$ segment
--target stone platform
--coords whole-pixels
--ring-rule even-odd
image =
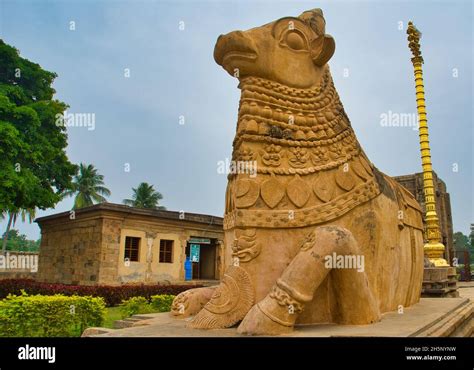
[[[344,326],[331,324],[297,327],[294,332],[286,336],[299,337],[423,337],[429,336],[440,337],[454,336],[469,337],[474,335],[474,304],[471,300],[474,296],[474,284],[470,286],[460,286],[461,298],[422,298],[419,303],[409,308],[405,308],[403,313],[393,312],[385,313],[380,322],[370,325],[348,325]],[[186,320],[178,320],[171,317],[169,313],[137,315],[133,317],[133,327],[118,329],[92,328],[86,330],[82,336],[107,337],[231,337],[240,336],[235,328],[214,330],[199,330],[186,328]]]

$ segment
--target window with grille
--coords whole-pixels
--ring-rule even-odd
[[[139,262],[139,258],[140,238],[136,237],[128,237],[128,235],[125,239],[125,251],[124,260],[134,262]]]
[[[162,263],[172,263],[173,247],[173,240],[167,240],[161,239],[160,241],[159,262]]]

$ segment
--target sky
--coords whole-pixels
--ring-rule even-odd
[[[236,79],[228,75],[213,59],[213,49],[218,36],[238,29],[244,30],[262,25],[285,16],[297,16],[303,11],[319,7],[324,11],[327,32],[336,39],[336,51],[329,63],[336,87],[359,141],[370,159],[381,171],[392,176],[421,172],[417,127],[397,127],[384,125],[384,118],[391,117],[392,124],[399,115],[415,114],[416,108],[412,65],[406,38],[406,23],[411,19],[422,33],[423,67],[433,167],[445,182],[451,197],[454,230],[469,234],[469,224],[474,222],[473,165],[473,10],[471,1],[140,1],[18,1],[0,0],[0,38],[19,49],[22,56],[59,75],[54,83],[56,98],[70,105],[69,113],[90,113],[95,127],[69,127],[67,154],[73,163],[90,163],[98,168],[112,194],[108,201],[118,203],[132,195],[132,188],[143,182],[151,183],[164,195],[161,204],[169,209],[223,216],[226,175],[219,172],[219,162],[230,158],[236,123],[239,94]],[[32,239],[40,237],[39,226],[18,221],[15,227]],[[37,212],[38,217],[72,209],[73,199],[69,197],[54,208]],[[3,231],[7,223],[3,221],[0,226]]]

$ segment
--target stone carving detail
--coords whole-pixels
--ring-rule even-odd
[[[242,146],[239,150],[235,152],[235,157],[234,155],[236,161],[248,162],[252,161],[256,159],[256,156],[254,152],[249,148],[244,147]]]
[[[329,160],[328,153],[328,149],[325,147],[317,147],[313,150],[311,158],[312,162],[315,166],[318,166],[325,163]]]
[[[361,163],[360,158],[358,158],[358,159],[351,162],[350,165],[351,167],[354,171],[361,179],[366,180],[370,178],[371,176],[366,170],[364,166]]]
[[[282,153],[284,152],[283,148],[288,147],[290,158],[294,158],[290,163],[293,168],[299,167],[306,173],[314,173],[316,170],[336,167],[345,162],[359,155],[360,147],[353,137],[352,131],[346,130],[336,136],[332,139],[314,141],[314,140],[297,141],[290,138],[283,138],[283,136],[245,135],[238,136],[234,145],[237,149],[244,141],[249,142],[260,143],[265,147],[270,148],[271,144],[282,148]],[[308,148],[309,155],[312,163],[318,168],[312,169],[304,150],[294,148]],[[273,161],[269,163],[270,156],[266,156],[264,151],[262,161],[265,165],[273,166]],[[270,171],[278,172],[277,169],[263,168],[259,168],[257,172],[266,173]],[[330,145],[336,141],[341,141],[339,146]],[[328,154],[331,153],[331,158]]]
[[[285,192],[283,186],[280,181],[279,182],[273,174],[271,178],[265,181],[261,185],[261,194],[262,198],[265,203],[269,208],[273,208],[277,206],[280,202],[284,196]]]
[[[227,185],[226,189],[225,198],[225,213],[227,213],[231,211],[234,207],[233,201],[232,198],[232,191],[233,183],[229,182]]]
[[[330,156],[334,159],[344,158],[345,156],[345,151],[343,146],[341,142],[335,142],[337,143],[333,143],[329,148],[330,152]]]
[[[230,229],[234,227],[256,227],[279,228],[286,228],[299,227],[313,225],[330,221],[345,214],[354,208],[372,199],[381,193],[376,181],[372,179],[370,181],[358,185],[350,192],[338,196],[328,202],[316,206],[293,210],[294,217],[289,219],[288,216],[288,210],[253,210],[237,209],[224,215],[224,230]]]
[[[235,184],[235,203],[238,208],[247,208],[255,204],[259,196],[260,191],[258,183],[254,180],[246,179],[238,179]]]
[[[234,239],[234,243],[232,247],[232,257],[238,257],[239,263],[243,262],[244,263],[250,261],[259,255],[261,250],[261,245],[257,241],[257,233],[256,229],[249,229],[245,230],[237,230],[236,233],[237,238]]]
[[[258,134],[259,131],[258,124],[255,120],[251,119],[253,120],[244,120],[240,122],[239,127],[239,131],[251,134]]]
[[[332,173],[326,172],[319,173],[313,185],[313,190],[315,194],[322,202],[326,203],[332,200],[335,189],[334,186],[334,182]]]
[[[311,191],[307,183],[300,178],[299,175],[295,175],[295,178],[290,181],[287,186],[287,193],[289,198],[292,202],[294,204],[299,208],[303,207],[307,202],[309,198]]]
[[[280,166],[281,162],[282,152],[282,147],[278,145],[271,144],[264,146],[264,151],[262,157],[262,161],[265,165],[273,167],[277,167]]]
[[[275,285],[272,289],[269,295],[272,298],[276,300],[279,305],[287,307],[290,312],[297,313],[301,313],[304,308],[304,304],[299,302],[292,297],[285,291],[279,287]]]
[[[350,191],[355,185],[355,181],[349,170],[349,166],[347,164],[347,167],[343,166],[336,171],[335,174],[335,178],[337,185],[341,188],[346,191]]]
[[[306,148],[298,147],[291,147],[289,150],[291,154],[289,158],[289,163],[291,167],[298,168],[302,168],[306,167],[306,163],[308,162],[309,156],[308,151]]]
[[[362,165],[369,174],[372,174],[372,166],[368,161],[365,156],[366,155],[363,155],[359,157],[359,159]]]
[[[185,318],[197,314],[205,305],[211,298],[214,292],[215,287],[206,287],[204,288],[200,288],[190,289],[179,294],[176,297],[173,301],[171,308],[171,315],[177,318]]]
[[[190,321],[190,327],[197,328],[223,328],[231,326],[241,320],[253,305],[255,298],[254,289],[250,278],[248,274],[243,268],[236,266],[229,266],[220,284],[215,290],[210,300],[196,316]]]
[[[305,238],[301,247],[301,250],[304,251],[308,250],[314,246],[316,238],[315,239],[315,234],[314,232],[310,232]]]

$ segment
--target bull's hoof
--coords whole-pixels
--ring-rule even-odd
[[[252,335],[280,335],[290,333],[293,331],[293,324],[294,323],[283,318],[287,316],[287,312],[282,311],[287,309],[280,307],[272,298],[267,297],[259,303],[253,306],[239,326],[238,331],[239,334]]]

